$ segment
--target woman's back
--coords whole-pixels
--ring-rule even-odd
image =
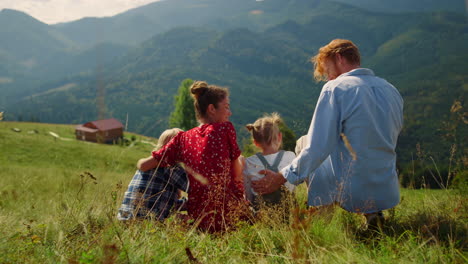
[[[179,133],[175,138],[159,151],[153,153],[153,157],[161,161],[166,165],[171,165],[179,162],[183,163],[190,179],[189,198],[187,205],[189,215],[195,219],[200,220],[199,227],[206,230],[215,231],[224,230],[238,220],[245,210],[245,205],[243,197],[243,184],[236,184],[235,177],[232,168],[232,164],[240,155],[240,151],[236,142],[236,133],[232,123],[228,122],[205,124],[185,132]]]

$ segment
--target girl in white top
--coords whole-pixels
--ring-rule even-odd
[[[282,143],[282,135],[279,128],[279,124],[283,122],[279,115],[276,112],[270,115],[267,115],[255,121],[254,124],[249,124],[245,126],[252,134],[254,144],[261,149],[261,152],[246,158],[243,171],[245,192],[247,198],[254,206],[258,205],[258,196],[251,186],[251,181],[260,179],[264,177],[264,175],[257,172],[267,169],[278,171],[290,164],[292,160],[296,157],[294,153],[289,151],[280,150]],[[270,194],[262,195],[263,200],[268,205],[279,204],[284,197],[283,197],[281,188],[280,189]],[[295,186],[287,182],[284,185],[288,191],[293,192]]]

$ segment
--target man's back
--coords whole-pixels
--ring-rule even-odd
[[[395,150],[398,136],[403,124],[403,101],[398,91],[390,84],[384,80],[375,76],[371,70],[359,68],[344,74],[326,84],[323,93],[329,90],[339,112],[339,129],[341,137],[337,147],[330,153],[336,179],[341,185],[338,196],[340,201],[345,208],[352,211],[360,211],[371,212],[391,208],[399,202],[399,192],[398,179],[396,173],[396,155]]]
[[[359,50],[351,40],[335,39],[328,44],[320,48],[317,55],[310,59],[314,64],[314,76],[317,81],[329,80],[324,86],[319,96],[306,138],[307,143],[302,151],[290,164],[278,173],[267,171],[264,178],[253,184],[255,190],[261,193],[268,193],[275,190],[284,180],[297,185],[307,179],[309,183],[308,198],[308,205],[313,206],[326,205],[336,202],[349,212],[372,213],[391,208],[399,203],[399,185],[396,169],[396,155],[395,151],[398,135],[403,125],[403,101],[401,96],[393,86],[384,80],[376,77],[370,69],[359,68],[361,63]]]

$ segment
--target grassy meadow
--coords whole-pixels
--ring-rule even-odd
[[[104,145],[74,140],[74,126],[30,123],[0,122],[0,222],[0,263],[468,263],[468,194],[456,189],[431,190],[427,189],[411,190],[402,188],[402,201],[397,207],[386,212],[387,223],[379,234],[363,229],[363,217],[337,208],[315,210],[305,209],[306,190],[304,185],[299,186],[296,197],[300,206],[292,211],[288,224],[275,217],[263,217],[251,225],[241,223],[236,231],[221,235],[202,233],[174,216],[162,223],[150,220],[120,223],[115,216],[125,190],[135,170],[135,163],[139,158],[148,156],[153,147],[149,142],[157,143],[155,139],[126,133],[124,137],[136,139],[129,145]],[[53,136],[51,131],[60,137]]]

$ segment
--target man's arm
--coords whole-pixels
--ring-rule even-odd
[[[253,188],[257,193],[262,194],[266,194],[271,193],[279,189],[286,181],[285,177],[280,173],[277,173],[270,170],[262,170],[258,172],[260,173],[258,174],[266,174],[264,175],[266,176],[261,179],[256,181],[252,181],[251,184]]]
[[[340,111],[336,96],[332,90],[324,88],[318,100],[307,136],[307,144],[299,156],[294,159],[290,165],[281,170],[281,174],[292,184],[296,185],[301,183],[308,178],[311,173],[316,170],[337,146],[342,128]]]
[[[289,166],[287,166],[278,173],[267,170],[259,173],[265,174],[265,177],[258,181],[252,181],[252,185],[255,191],[264,194],[270,193],[276,190],[287,181],[292,184],[297,185],[301,183],[308,178],[311,173],[317,169],[330,154],[336,146],[338,142],[341,129],[340,110],[336,101],[337,99],[331,90],[324,87],[321,93],[314,112],[307,136],[307,143],[305,147],[298,157],[295,158]]]

